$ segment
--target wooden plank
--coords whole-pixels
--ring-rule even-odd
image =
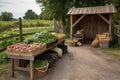
[[[72,28],[73,20],[73,15],[70,15],[70,37],[72,40],[73,32]]]
[[[74,14],[75,10],[75,8],[73,8],[71,12],[71,14]]]
[[[30,80],[33,80],[34,79],[34,75],[33,77],[34,73],[33,61],[30,61]]]
[[[27,56],[21,55],[13,55],[7,54],[8,58],[20,59],[27,60],[34,60],[34,56],[29,56],[25,55]]]
[[[87,13],[87,8],[84,8],[83,14],[87,14],[88,12]]]
[[[82,10],[82,8],[79,8],[79,13],[77,14],[81,14]]]
[[[109,17],[109,23],[110,21],[109,26],[109,33],[111,37],[112,26],[111,22],[112,24],[112,14],[110,14]]]
[[[75,14],[78,14],[79,10],[79,8],[76,8],[76,10]]]
[[[11,76],[14,77],[14,59],[11,58],[10,60],[11,62]]]
[[[85,14],[81,16],[72,26],[73,27],[81,20],[86,16]]]
[[[15,67],[15,70],[20,71],[25,71],[29,72],[30,70],[30,68],[19,67]]]
[[[109,20],[108,20],[103,16],[100,14],[96,14],[107,23],[110,24]]]
[[[79,14],[83,14],[83,8],[81,8]]]
[[[88,8],[88,14],[91,14],[91,10],[88,6],[87,10]]]

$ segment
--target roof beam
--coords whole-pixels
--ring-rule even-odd
[[[87,15],[83,14],[72,26],[73,27],[80,21]]]
[[[110,21],[105,18],[105,17],[100,14],[96,14],[107,23],[110,24]]]

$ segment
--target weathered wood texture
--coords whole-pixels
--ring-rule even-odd
[[[54,28],[54,32],[59,33],[60,33],[60,27],[57,20],[55,19],[53,20]]]
[[[19,33],[20,37],[20,41],[21,43],[23,39],[22,32],[22,20],[23,19],[19,18]]]
[[[112,5],[108,5],[104,6],[101,6],[91,7],[77,8],[71,8],[67,14],[70,15],[84,14],[103,14],[107,13],[105,14],[110,13],[115,13],[116,11],[115,7]]]
[[[104,21],[97,15],[88,15],[86,16],[77,24],[73,30],[73,34],[75,34],[77,30],[83,29],[85,31],[83,32],[86,38],[92,39],[97,35],[95,34],[100,34],[104,32],[109,32],[109,25]],[[104,15],[106,18],[110,16],[107,15]],[[77,16],[76,19],[78,18]]]
[[[75,37],[73,36],[76,32],[78,30],[83,29],[84,31],[83,30],[85,40],[93,40],[95,38],[96,34],[106,33],[106,32],[110,33],[111,36],[113,32],[114,21],[113,14],[113,13],[117,12],[116,11],[115,7],[112,5],[108,5],[106,6],[92,7],[78,8],[74,8],[70,10],[67,14],[70,15],[70,26],[71,24],[70,28],[71,26],[70,34],[71,38]]]

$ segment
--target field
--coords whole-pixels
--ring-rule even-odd
[[[37,19],[39,20],[23,20],[23,27],[37,27],[48,26],[52,26],[53,25],[53,21],[51,20],[41,20]],[[6,27],[10,25],[14,25],[12,24],[19,21],[0,21],[0,29]],[[16,25],[16,27],[17,27],[17,26]]]
[[[107,49],[103,49],[103,52],[108,55],[109,55],[115,59],[119,61],[120,61],[120,45],[116,44],[118,45],[116,45],[112,47]]]

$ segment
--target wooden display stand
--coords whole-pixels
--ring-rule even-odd
[[[8,54],[8,58],[10,58],[11,64],[11,69],[12,77],[14,77],[14,71],[16,70],[25,71],[29,72],[30,76],[30,80],[34,80],[34,65],[33,64],[36,56],[37,56],[50,49],[54,47],[63,42],[64,42],[65,39],[64,39],[60,42],[58,42],[47,49],[43,51],[40,51],[40,53],[33,55],[13,55],[8,53],[7,56]],[[15,64],[14,60],[20,60],[18,59],[22,60],[26,60],[29,61],[30,65],[30,67],[29,68],[21,67],[17,65],[16,67]]]

